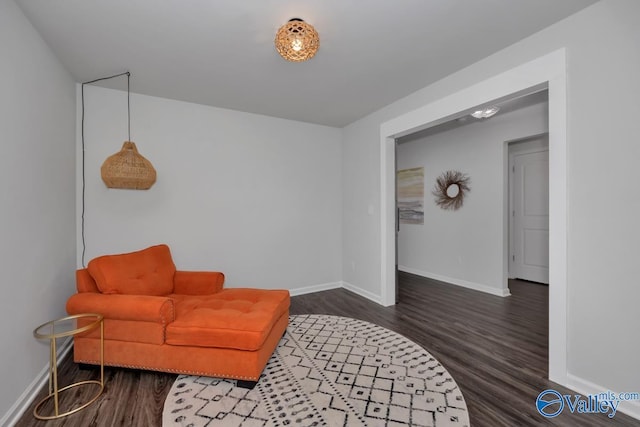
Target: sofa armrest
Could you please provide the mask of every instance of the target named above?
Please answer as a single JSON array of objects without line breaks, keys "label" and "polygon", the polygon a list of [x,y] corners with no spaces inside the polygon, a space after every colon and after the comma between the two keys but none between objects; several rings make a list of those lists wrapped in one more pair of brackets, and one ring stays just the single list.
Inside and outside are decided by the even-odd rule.
[{"label": "sofa armrest", "polygon": [[174,301],[168,297],[156,296],[111,294],[89,293],[79,293],[71,296],[68,300],[66,306],[67,312],[71,315],[86,313],[97,313],[102,315],[106,319],[141,321],[152,322],[166,324],[173,322],[175,318]]},{"label": "sofa armrest", "polygon": [[225,277],[223,273],[219,272],[199,271],[184,271],[176,270],[174,277],[174,294],[193,295],[203,295],[218,293],[223,287]]}]

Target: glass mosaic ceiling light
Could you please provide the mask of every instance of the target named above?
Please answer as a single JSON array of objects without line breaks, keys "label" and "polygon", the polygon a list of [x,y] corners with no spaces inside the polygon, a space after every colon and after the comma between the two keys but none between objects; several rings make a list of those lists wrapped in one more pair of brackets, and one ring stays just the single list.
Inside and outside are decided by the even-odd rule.
[{"label": "glass mosaic ceiling light", "polygon": [[316,53],[319,47],[319,37],[318,33],[313,26],[298,18],[294,18],[290,20],[278,30],[275,40],[275,46],[278,52],[284,59],[294,62],[301,62],[311,59]]}]

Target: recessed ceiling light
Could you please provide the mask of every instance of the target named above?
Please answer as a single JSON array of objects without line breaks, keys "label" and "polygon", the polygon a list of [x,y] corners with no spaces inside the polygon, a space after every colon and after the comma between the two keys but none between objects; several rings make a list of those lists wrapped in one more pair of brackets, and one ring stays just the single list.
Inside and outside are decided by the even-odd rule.
[{"label": "recessed ceiling light", "polygon": [[470,114],[472,115],[471,116],[478,119],[487,118],[491,117],[497,113],[500,109],[498,106],[491,106],[493,107],[488,107],[483,109],[479,109]]}]

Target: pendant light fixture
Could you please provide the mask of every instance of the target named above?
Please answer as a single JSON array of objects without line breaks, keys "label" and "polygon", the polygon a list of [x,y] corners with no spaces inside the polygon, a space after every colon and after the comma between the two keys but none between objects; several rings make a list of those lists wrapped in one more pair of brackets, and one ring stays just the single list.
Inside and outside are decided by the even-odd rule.
[{"label": "pendant light fixture", "polygon": [[150,161],[149,161],[139,153],[134,142],[131,141],[130,124],[130,73],[127,71],[127,105],[128,127],[128,140],[123,143],[122,149],[118,152],[108,157],[101,166],[101,176],[107,187],[111,188],[144,190],[148,189],[156,182],[156,171]]},{"label": "pendant light fixture", "polygon": [[298,18],[292,18],[276,32],[275,45],[278,52],[284,59],[294,62],[300,62],[308,60],[314,57],[319,47],[319,37],[318,33],[313,26]]}]

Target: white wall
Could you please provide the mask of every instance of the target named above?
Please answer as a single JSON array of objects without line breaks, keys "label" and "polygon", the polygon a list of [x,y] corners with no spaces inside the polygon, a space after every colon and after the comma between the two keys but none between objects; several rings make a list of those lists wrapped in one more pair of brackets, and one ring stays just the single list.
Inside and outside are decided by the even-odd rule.
[{"label": "white wall", "polygon": [[65,315],[65,301],[74,290],[75,244],[75,90],[73,81],[13,1],[0,0],[0,138],[2,149],[0,160],[0,263],[3,297],[0,306],[0,336],[3,342],[0,361],[0,425],[12,416],[21,402],[21,394],[34,386],[32,382],[48,364],[48,343],[35,341],[32,334],[34,328],[45,321]]},{"label": "white wall", "polygon": [[[612,185],[612,182],[635,183],[640,147],[636,139],[640,131],[640,104],[636,101],[640,88],[640,49],[640,3],[635,0],[604,0],[575,15],[352,124],[344,129],[343,168],[345,175],[343,194],[343,266],[344,280],[364,293],[380,296],[380,223],[380,125],[389,120],[563,47],[567,48],[568,122],[568,300],[568,370],[575,383],[587,389],[590,385],[631,392],[640,386],[640,371],[636,368],[640,345],[636,330],[640,320],[640,290],[635,269],[640,231],[636,220],[640,215],[640,200],[629,185]],[[371,216],[368,212],[368,206],[377,207]]]},{"label": "white wall", "polygon": [[[157,183],[148,191],[108,189],[100,178],[100,166],[108,156],[118,151],[126,137],[126,92],[85,85],[86,200],[86,263],[95,256],[136,250],[158,243],[169,243],[178,269],[220,270],[226,273],[228,287],[286,288],[298,292],[301,288],[339,286],[341,278],[341,148],[341,133],[339,129],[152,97],[131,94],[131,137],[141,154],[151,161],[157,171]],[[132,87],[135,83],[135,72],[132,76]]]},{"label": "white wall", "polygon": [[[503,255],[504,233],[505,187],[508,180],[505,176],[507,147],[506,142],[520,138],[543,133],[548,130],[547,118],[548,114],[546,102],[495,116],[488,120],[467,122],[464,126],[409,141],[398,145],[397,154],[397,169],[424,167],[425,178],[424,225],[401,224],[398,239],[398,263],[401,270],[499,295],[509,295],[505,275],[506,260]],[[432,192],[437,176],[448,170],[457,170],[469,175],[471,191],[465,197],[463,207],[456,211],[443,210],[435,204]]]},{"label": "white wall", "polygon": [[[275,287],[313,286],[336,282],[341,278],[360,292],[373,297],[380,296],[380,124],[561,47],[567,47],[568,91],[569,304],[568,365],[575,382],[620,391],[637,391],[640,381],[637,365],[640,289],[635,268],[639,235],[640,200],[628,184],[636,181],[640,129],[638,95],[640,91],[640,3],[635,0],[606,0],[344,128],[341,165],[339,130],[154,98],[132,96],[133,139],[158,170],[158,183],[148,192],[105,189],[99,178],[99,167],[104,158],[119,149],[126,136],[123,92],[95,88],[87,91],[87,258],[103,253],[130,250],[163,241],[171,244],[179,268],[218,268],[227,272],[231,285]],[[5,414],[46,364],[47,348],[32,338],[33,326],[64,314],[64,302],[73,289],[75,240],[74,181],[74,88],[70,78],[12,1],[0,0],[0,134],[4,140],[0,181],[2,242],[0,255],[7,293],[0,320],[3,341],[13,345],[3,349],[0,413]]]}]

